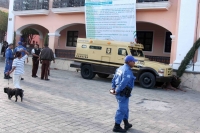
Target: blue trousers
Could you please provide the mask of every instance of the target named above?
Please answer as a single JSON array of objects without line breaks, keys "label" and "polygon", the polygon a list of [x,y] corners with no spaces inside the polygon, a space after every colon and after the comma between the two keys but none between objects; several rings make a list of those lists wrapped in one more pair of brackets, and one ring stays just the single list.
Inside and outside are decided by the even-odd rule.
[{"label": "blue trousers", "polygon": [[12,64],[13,60],[8,60],[10,61],[5,60],[5,67],[4,74],[5,74],[11,70],[12,68]]},{"label": "blue trousers", "polygon": [[116,112],[115,119],[115,123],[120,124],[121,124],[121,123],[123,119],[127,119],[128,121],[129,115],[129,98],[125,97],[122,97],[118,95],[116,97],[118,104],[118,108]]}]

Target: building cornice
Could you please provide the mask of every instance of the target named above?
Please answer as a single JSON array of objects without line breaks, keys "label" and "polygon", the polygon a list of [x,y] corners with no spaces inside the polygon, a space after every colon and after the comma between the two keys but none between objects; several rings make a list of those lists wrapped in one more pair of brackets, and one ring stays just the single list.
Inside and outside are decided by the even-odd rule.
[{"label": "building cornice", "polygon": [[171,2],[169,1],[164,1],[162,2],[149,2],[137,3],[136,5],[136,9],[139,10],[169,10],[169,9],[171,6]]},{"label": "building cornice", "polygon": [[85,11],[85,7],[83,6],[79,7],[73,7],[59,8],[52,8],[51,11],[56,14],[63,14],[76,13],[84,13]]},{"label": "building cornice", "polygon": [[42,9],[40,10],[31,10],[17,11],[13,11],[13,14],[16,16],[27,16],[40,15],[48,15],[50,11],[48,10]]}]

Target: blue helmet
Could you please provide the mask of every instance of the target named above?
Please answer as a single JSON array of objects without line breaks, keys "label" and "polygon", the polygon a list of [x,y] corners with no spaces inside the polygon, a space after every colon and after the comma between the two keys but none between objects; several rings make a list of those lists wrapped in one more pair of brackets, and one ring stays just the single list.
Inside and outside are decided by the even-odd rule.
[{"label": "blue helmet", "polygon": [[124,62],[134,62],[139,61],[133,57],[134,56],[128,55],[127,55],[124,60],[126,61]]},{"label": "blue helmet", "polygon": [[17,43],[20,45],[22,45],[22,42],[20,41]]}]

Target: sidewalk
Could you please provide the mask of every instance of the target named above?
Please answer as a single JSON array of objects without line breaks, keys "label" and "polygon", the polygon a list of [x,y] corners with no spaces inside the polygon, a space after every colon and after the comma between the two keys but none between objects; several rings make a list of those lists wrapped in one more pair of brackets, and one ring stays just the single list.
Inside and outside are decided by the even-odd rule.
[{"label": "sidewalk", "polygon": [[[53,69],[65,70],[72,71],[76,71],[76,69],[75,68],[71,68],[70,65],[71,62],[72,64],[73,60],[67,59],[56,58],[56,60],[55,65],[52,61],[51,64],[51,66],[49,66]],[[32,56],[28,57],[29,62],[28,63],[26,62],[27,65],[32,65],[32,57],[30,57]],[[4,58],[5,59],[2,54],[1,56],[0,54],[0,62],[4,62]],[[41,67],[41,64],[40,65]]]}]

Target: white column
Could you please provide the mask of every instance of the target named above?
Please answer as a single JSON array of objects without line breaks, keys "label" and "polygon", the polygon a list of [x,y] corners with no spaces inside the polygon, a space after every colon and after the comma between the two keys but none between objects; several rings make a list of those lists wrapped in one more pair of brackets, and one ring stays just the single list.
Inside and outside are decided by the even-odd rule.
[{"label": "white column", "polygon": [[53,50],[54,54],[55,58],[56,57],[55,52],[55,45],[59,44],[58,43],[58,39],[60,35],[61,34],[53,33],[48,33],[49,37],[49,48],[51,48]]},{"label": "white column", "polygon": [[[173,64],[173,68],[177,70],[180,65],[181,61],[183,60],[187,53],[193,45],[195,36],[196,28],[197,12],[198,4],[198,0],[181,0],[180,11],[179,21],[178,30],[177,45],[176,58]],[[192,68],[191,69],[192,71]]]},{"label": "white column", "polygon": [[175,60],[174,59],[175,54],[174,56],[175,52],[174,48],[175,40],[175,35],[172,35],[170,36],[171,40],[171,49],[170,60],[170,64],[169,65],[173,67],[173,63],[171,63]]},{"label": "white column", "polygon": [[[194,71],[196,72],[200,72],[200,46],[197,51],[197,61],[194,65]],[[199,15],[198,13],[199,16],[196,16],[199,18],[198,22],[199,22],[200,22],[200,13]],[[197,27],[199,29],[200,28],[200,24],[198,23]],[[199,39],[200,37],[200,31],[198,30],[199,31],[198,36]],[[200,7],[200,2],[198,3],[199,5]],[[200,12],[200,8],[198,11]]]},{"label": "white column", "polygon": [[14,27],[15,17],[13,13],[14,0],[10,0],[9,3],[9,10],[8,21],[7,36],[7,41],[8,43],[12,43],[14,38]]}]

